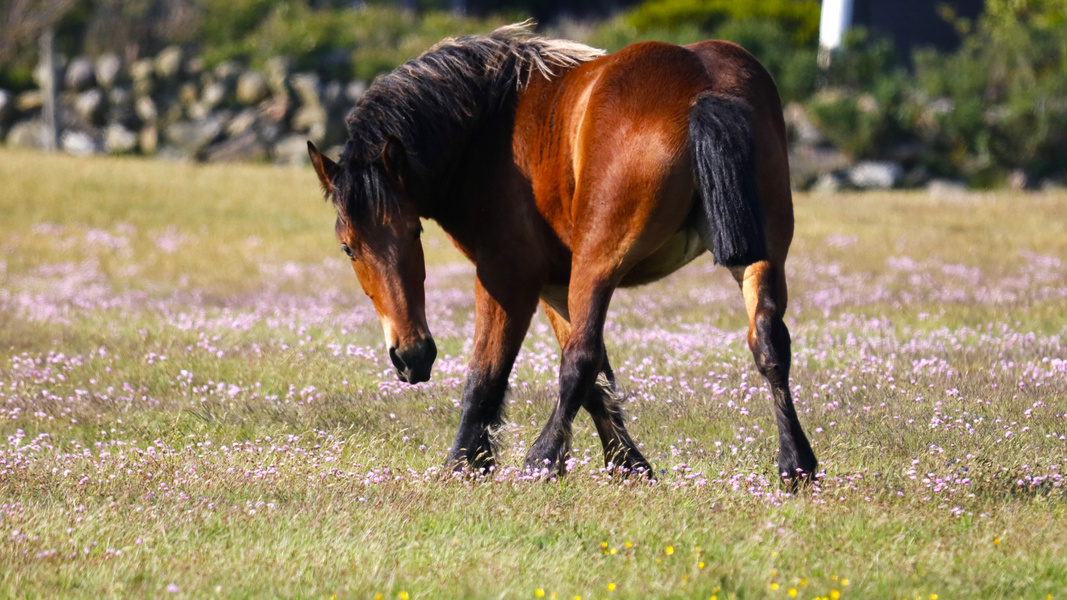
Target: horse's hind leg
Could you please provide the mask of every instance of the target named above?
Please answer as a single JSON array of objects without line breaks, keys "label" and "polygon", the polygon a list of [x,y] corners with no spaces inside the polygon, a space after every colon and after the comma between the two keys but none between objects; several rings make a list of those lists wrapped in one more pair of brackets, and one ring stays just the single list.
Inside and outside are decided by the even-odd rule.
[{"label": "horse's hind leg", "polygon": [[[605,464],[610,467],[621,467],[632,472],[642,471],[651,474],[650,466],[633,441],[626,429],[620,399],[616,392],[615,379],[607,357],[606,348],[602,347],[603,356],[601,368],[594,385],[582,400],[582,405],[592,417],[603,447]],[[542,305],[559,342],[561,348],[565,348],[570,338],[571,330],[570,323],[549,304],[542,300]]]},{"label": "horse's hind leg", "polygon": [[791,356],[790,334],[782,318],[787,300],[783,265],[761,260],[747,267],[733,269],[733,274],[741,285],[750,324],[748,342],[758,369],[768,382],[771,388],[779,434],[780,453],[778,461],[779,473],[790,480],[814,476],[817,466],[817,460],[799,422],[788,385]]}]

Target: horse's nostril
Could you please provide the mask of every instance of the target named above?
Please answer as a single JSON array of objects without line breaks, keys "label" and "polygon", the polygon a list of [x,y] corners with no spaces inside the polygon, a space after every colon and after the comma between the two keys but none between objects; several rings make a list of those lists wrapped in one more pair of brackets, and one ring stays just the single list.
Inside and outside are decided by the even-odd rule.
[{"label": "horse's nostril", "polygon": [[397,351],[396,347],[389,347],[389,356],[393,365],[396,369],[402,373],[407,369],[407,366]]}]

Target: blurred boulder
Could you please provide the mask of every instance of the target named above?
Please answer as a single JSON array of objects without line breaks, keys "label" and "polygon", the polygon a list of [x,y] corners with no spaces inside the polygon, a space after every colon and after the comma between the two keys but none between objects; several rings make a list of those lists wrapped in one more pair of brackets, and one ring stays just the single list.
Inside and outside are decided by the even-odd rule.
[{"label": "blurred boulder", "polygon": [[79,94],[76,98],[74,104],[74,110],[79,120],[87,124],[99,124],[103,119],[105,112],[106,105],[103,92],[99,88],[94,88]]},{"label": "blurred boulder", "polygon": [[812,145],[818,145],[825,142],[825,138],[812,122],[802,105],[796,102],[791,102],[785,107],[783,114],[789,139],[794,140],[797,144]]},{"label": "blurred boulder", "polygon": [[122,63],[118,56],[111,53],[107,53],[98,58],[95,65],[95,75],[97,84],[108,90],[118,84],[122,68]]},{"label": "blurred boulder", "polygon": [[143,126],[138,134],[138,145],[142,153],[148,155],[154,154],[158,151],[159,143],[159,131],[157,126],[153,123]]},{"label": "blurred boulder", "polygon": [[140,119],[146,123],[155,123],[158,119],[158,112],[154,101],[149,97],[138,97],[134,104],[135,112]]},{"label": "blurred boulder", "polygon": [[14,109],[20,113],[29,113],[38,111],[42,108],[44,101],[42,93],[38,90],[31,90],[20,93],[15,99],[14,104]]},{"label": "blurred boulder", "polygon": [[64,79],[64,84],[67,89],[80,92],[88,89],[96,85],[96,78],[92,62],[87,58],[83,57],[79,57],[72,60],[68,66],[66,72]]},{"label": "blurred boulder", "polygon": [[204,155],[205,159],[210,162],[233,162],[264,161],[268,156],[268,148],[258,137],[254,131],[246,131],[245,133],[218,143],[211,146],[205,150]]},{"label": "blurred boulder", "polygon": [[197,154],[215,140],[222,131],[222,125],[219,119],[213,116],[199,121],[178,121],[167,126],[164,131],[164,139],[186,158],[195,158]]},{"label": "blurred boulder", "polygon": [[181,48],[177,46],[170,46],[165,48],[155,57],[154,64],[154,72],[158,79],[165,82],[171,82],[177,79],[182,67],[183,54]]},{"label": "blurred boulder", "polygon": [[291,63],[289,59],[285,57],[274,57],[267,60],[266,67],[265,77],[272,96],[279,99],[286,99],[289,95],[289,80],[291,72]]},{"label": "blurred boulder", "polygon": [[320,81],[318,75],[311,73],[302,73],[291,76],[291,86],[300,103],[304,106],[321,106],[320,89]]},{"label": "blurred boulder", "polygon": [[242,74],[238,79],[236,86],[236,101],[240,104],[248,106],[257,104],[268,97],[269,89],[265,78],[261,73],[250,71]]},{"label": "blurred boulder", "polygon": [[257,112],[253,109],[249,108],[241,111],[234,116],[226,126],[226,135],[229,137],[236,137],[250,130],[256,125],[257,119]]},{"label": "blurred boulder", "polygon": [[0,88],[0,124],[4,123],[14,115],[13,99],[10,93]]},{"label": "blurred boulder", "polygon": [[297,166],[307,164],[310,162],[308,154],[307,137],[302,135],[289,135],[279,140],[273,147],[273,162],[277,164]]},{"label": "blurred boulder", "polygon": [[846,182],[843,177],[835,173],[824,173],[817,178],[814,184],[811,188],[812,192],[820,194],[833,194],[841,191],[846,188]]},{"label": "blurred boulder", "polygon": [[228,91],[228,86],[222,81],[215,81],[205,86],[202,91],[200,97],[200,102],[210,109],[219,106],[227,99]]},{"label": "blurred boulder", "polygon": [[903,169],[899,164],[888,161],[865,161],[857,164],[848,170],[848,180],[854,187],[864,190],[885,190],[895,188],[899,183],[903,174]]},{"label": "blurred boulder", "polygon": [[68,130],[63,132],[60,138],[60,146],[63,151],[75,156],[88,156],[101,153],[104,149],[104,145],[101,139],[97,136],[86,131],[74,130]]},{"label": "blurred boulder", "polygon": [[135,95],[139,97],[150,96],[154,90],[153,72],[154,68],[153,63],[150,59],[141,59],[130,65],[129,72],[133,85],[133,91]]},{"label": "blurred boulder", "polygon": [[104,142],[105,150],[111,154],[125,154],[135,151],[138,145],[138,138],[137,134],[118,123],[112,123],[105,130]]},{"label": "blurred boulder", "polygon": [[961,181],[941,178],[937,178],[929,181],[926,188],[927,193],[932,197],[937,198],[957,198],[965,196],[968,192],[966,184]]},{"label": "blurred boulder", "polygon": [[21,121],[13,125],[7,135],[7,144],[12,147],[39,150],[43,150],[47,148],[45,127],[42,121],[35,119],[29,120]]}]

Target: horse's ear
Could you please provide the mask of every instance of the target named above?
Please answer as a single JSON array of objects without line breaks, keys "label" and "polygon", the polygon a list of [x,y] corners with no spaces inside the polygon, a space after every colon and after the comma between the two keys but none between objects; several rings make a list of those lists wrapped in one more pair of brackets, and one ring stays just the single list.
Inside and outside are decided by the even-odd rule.
[{"label": "horse's ear", "polygon": [[333,193],[333,186],[332,182],[339,168],[336,163],[321,153],[309,139],[308,144],[309,156],[313,166],[319,178],[324,192],[329,193]]},{"label": "horse's ear", "polygon": [[382,152],[381,157],[382,164],[386,174],[400,189],[404,189],[407,169],[408,165],[406,152],[401,141],[395,137],[390,136],[385,145]]}]

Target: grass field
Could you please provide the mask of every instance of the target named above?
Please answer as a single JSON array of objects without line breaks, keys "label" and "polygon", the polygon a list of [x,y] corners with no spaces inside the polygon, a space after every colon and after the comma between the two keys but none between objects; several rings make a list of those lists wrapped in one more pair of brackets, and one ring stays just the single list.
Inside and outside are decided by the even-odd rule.
[{"label": "grass field", "polygon": [[745,320],[737,285],[706,257],[661,283],[616,294],[606,333],[632,432],[659,473],[656,483],[609,480],[591,421],[579,415],[570,475],[555,483],[531,482],[517,471],[555,396],[559,351],[543,316],[536,318],[513,376],[500,468],[488,480],[443,480],[437,473],[458,422],[458,404],[473,328],[473,274],[439,231],[428,226],[427,313],[440,351],[432,382],[413,387],[397,382],[381,341],[380,325],[332,236],[333,210],[322,201],[312,171],[40,156],[0,150],[0,437],[0,597],[538,598],[1067,598],[1067,228],[1067,194],[981,194],[936,198],[920,193],[796,197],[797,235],[789,263],[794,387],[799,411],[823,468],[818,484],[792,497],[775,478],[776,435],[767,391],[744,344]]}]

